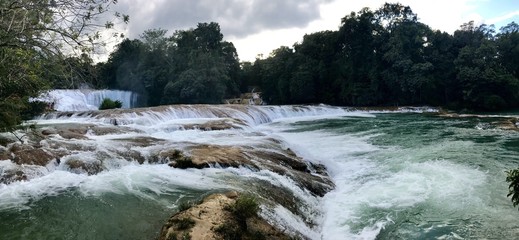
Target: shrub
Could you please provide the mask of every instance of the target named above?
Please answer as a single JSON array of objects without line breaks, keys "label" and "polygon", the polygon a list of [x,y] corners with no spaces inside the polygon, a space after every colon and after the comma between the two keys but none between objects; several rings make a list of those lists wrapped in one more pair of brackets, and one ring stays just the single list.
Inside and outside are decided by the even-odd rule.
[{"label": "shrub", "polygon": [[259,204],[254,196],[244,194],[239,196],[235,203],[231,205],[226,207],[226,210],[230,211],[234,216],[237,222],[241,229],[245,232],[247,231],[247,219],[256,216],[259,210]]},{"label": "shrub", "polygon": [[122,107],[122,102],[118,100],[114,101],[109,98],[104,98],[102,102],[100,106],[99,105],[99,110],[111,109],[120,108]]},{"label": "shrub", "polygon": [[255,197],[250,195],[241,195],[236,201],[232,207],[232,212],[236,217],[236,218],[245,220],[246,219],[256,216],[259,210],[259,205]]},{"label": "shrub", "polygon": [[185,211],[194,206],[194,203],[190,201],[183,201],[185,202],[181,202],[178,207],[178,211],[180,212]]},{"label": "shrub", "polygon": [[519,203],[519,169],[514,169],[506,172],[507,175],[506,180],[509,184],[509,192],[507,196],[508,197],[510,197],[514,207],[516,207]]},{"label": "shrub", "polygon": [[195,221],[192,219],[188,217],[187,218],[177,219],[174,220],[174,222],[178,230],[185,230],[191,228],[195,225]]}]

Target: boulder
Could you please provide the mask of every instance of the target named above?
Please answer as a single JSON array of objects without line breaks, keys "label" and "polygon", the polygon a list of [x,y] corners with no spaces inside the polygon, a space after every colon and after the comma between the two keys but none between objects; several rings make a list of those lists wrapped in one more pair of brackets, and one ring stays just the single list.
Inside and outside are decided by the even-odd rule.
[{"label": "boulder", "polygon": [[42,149],[27,149],[25,150],[21,150],[13,152],[14,156],[15,157],[11,160],[15,163],[21,165],[23,164],[32,165],[46,166],[49,162],[55,159],[56,157],[50,154]]},{"label": "boulder", "polygon": [[103,170],[102,163],[99,161],[86,162],[78,159],[69,159],[65,164],[72,170],[76,170],[78,174],[79,173],[85,172],[89,175],[93,175],[97,174]]},{"label": "boulder", "polygon": [[[220,231],[224,228],[236,228],[237,224],[234,215],[228,210],[229,206],[236,202],[237,193],[235,192],[224,194],[213,194],[203,199],[201,203],[191,207],[186,210],[179,212],[172,216],[162,228],[158,240],[180,239],[226,239]],[[269,224],[263,219],[257,216],[254,216],[247,220],[249,232],[256,234],[261,234],[266,239],[294,239],[287,235],[280,230]]]}]

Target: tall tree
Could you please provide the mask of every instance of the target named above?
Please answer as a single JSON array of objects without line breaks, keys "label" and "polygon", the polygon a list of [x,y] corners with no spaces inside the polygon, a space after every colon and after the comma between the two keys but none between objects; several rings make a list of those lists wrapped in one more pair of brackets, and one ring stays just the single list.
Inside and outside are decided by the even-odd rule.
[{"label": "tall tree", "polygon": [[[109,11],[109,7],[117,1],[99,0],[22,0],[18,1],[0,1],[0,67],[0,110],[3,116],[0,124],[0,128],[8,129],[20,122],[20,112],[29,105],[28,98],[37,95],[49,82],[48,76],[43,70],[42,65],[46,62],[55,60],[59,61],[67,58],[69,54],[93,51],[96,46],[102,45],[100,27],[113,27],[113,22],[100,23],[100,17]],[[115,13],[115,17],[125,22],[129,20],[128,16]],[[50,68],[45,71],[54,70]]]}]

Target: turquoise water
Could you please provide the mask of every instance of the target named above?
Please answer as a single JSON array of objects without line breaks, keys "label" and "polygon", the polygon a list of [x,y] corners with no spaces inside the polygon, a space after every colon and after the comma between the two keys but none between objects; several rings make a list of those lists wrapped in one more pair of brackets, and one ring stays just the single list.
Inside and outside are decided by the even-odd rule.
[{"label": "turquoise water", "polygon": [[519,212],[506,196],[508,190],[504,171],[519,166],[519,132],[500,130],[495,127],[496,118],[445,118],[426,113],[379,113],[359,112],[325,117],[280,118],[271,123],[240,129],[213,132],[195,131],[162,132],[154,125],[152,137],[167,137],[172,141],[193,141],[201,143],[231,144],[238,143],[246,145],[267,138],[275,138],[307,160],[326,165],[337,188],[322,198],[315,198],[298,191],[297,187],[282,177],[269,172],[256,172],[246,169],[175,170],[165,165],[144,165],[130,164],[117,167],[93,176],[71,173],[59,168],[42,177],[23,182],[0,186],[0,239],[155,239],[162,225],[182,201],[196,200],[210,193],[230,189],[249,190],[258,183],[252,179],[267,181],[291,191],[310,207],[307,218],[318,225],[301,227],[301,220],[281,209],[275,210],[281,225],[290,225],[310,239],[516,239],[519,235]]},{"label": "turquoise water", "polygon": [[323,162],[328,166],[337,185],[337,189],[324,197],[324,215],[322,233],[325,239],[516,239],[519,235],[519,211],[513,208],[510,201],[506,198],[507,190],[504,170],[519,167],[519,132],[501,130],[494,127],[496,119],[465,118],[461,119],[445,118],[427,114],[413,114],[407,113],[389,114],[376,114],[372,117],[346,117],[327,120],[304,121],[290,124],[276,123],[283,130],[277,133],[288,141],[294,143],[292,147],[310,159]]}]

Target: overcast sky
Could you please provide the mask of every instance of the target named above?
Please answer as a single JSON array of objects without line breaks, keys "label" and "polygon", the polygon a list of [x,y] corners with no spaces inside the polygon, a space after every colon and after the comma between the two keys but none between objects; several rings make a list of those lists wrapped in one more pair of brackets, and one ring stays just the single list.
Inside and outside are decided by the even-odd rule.
[{"label": "overcast sky", "polygon": [[[242,61],[253,61],[259,53],[267,56],[273,50],[281,46],[291,46],[296,42],[301,41],[305,33],[311,33],[324,30],[338,30],[341,18],[353,11],[357,12],[364,7],[369,7],[374,10],[383,5],[384,0],[119,0],[115,10],[125,13],[130,15],[130,23],[123,28],[129,38],[137,38],[145,30],[153,28],[161,28],[169,30],[170,35],[176,30],[194,28],[200,22],[216,22],[220,24],[225,40],[233,42]],[[497,29],[501,26],[513,21],[519,23],[519,0],[399,0],[402,4],[410,6],[414,12],[418,14],[419,20],[432,28],[452,33],[463,23],[473,20],[478,23],[495,24]]]}]

